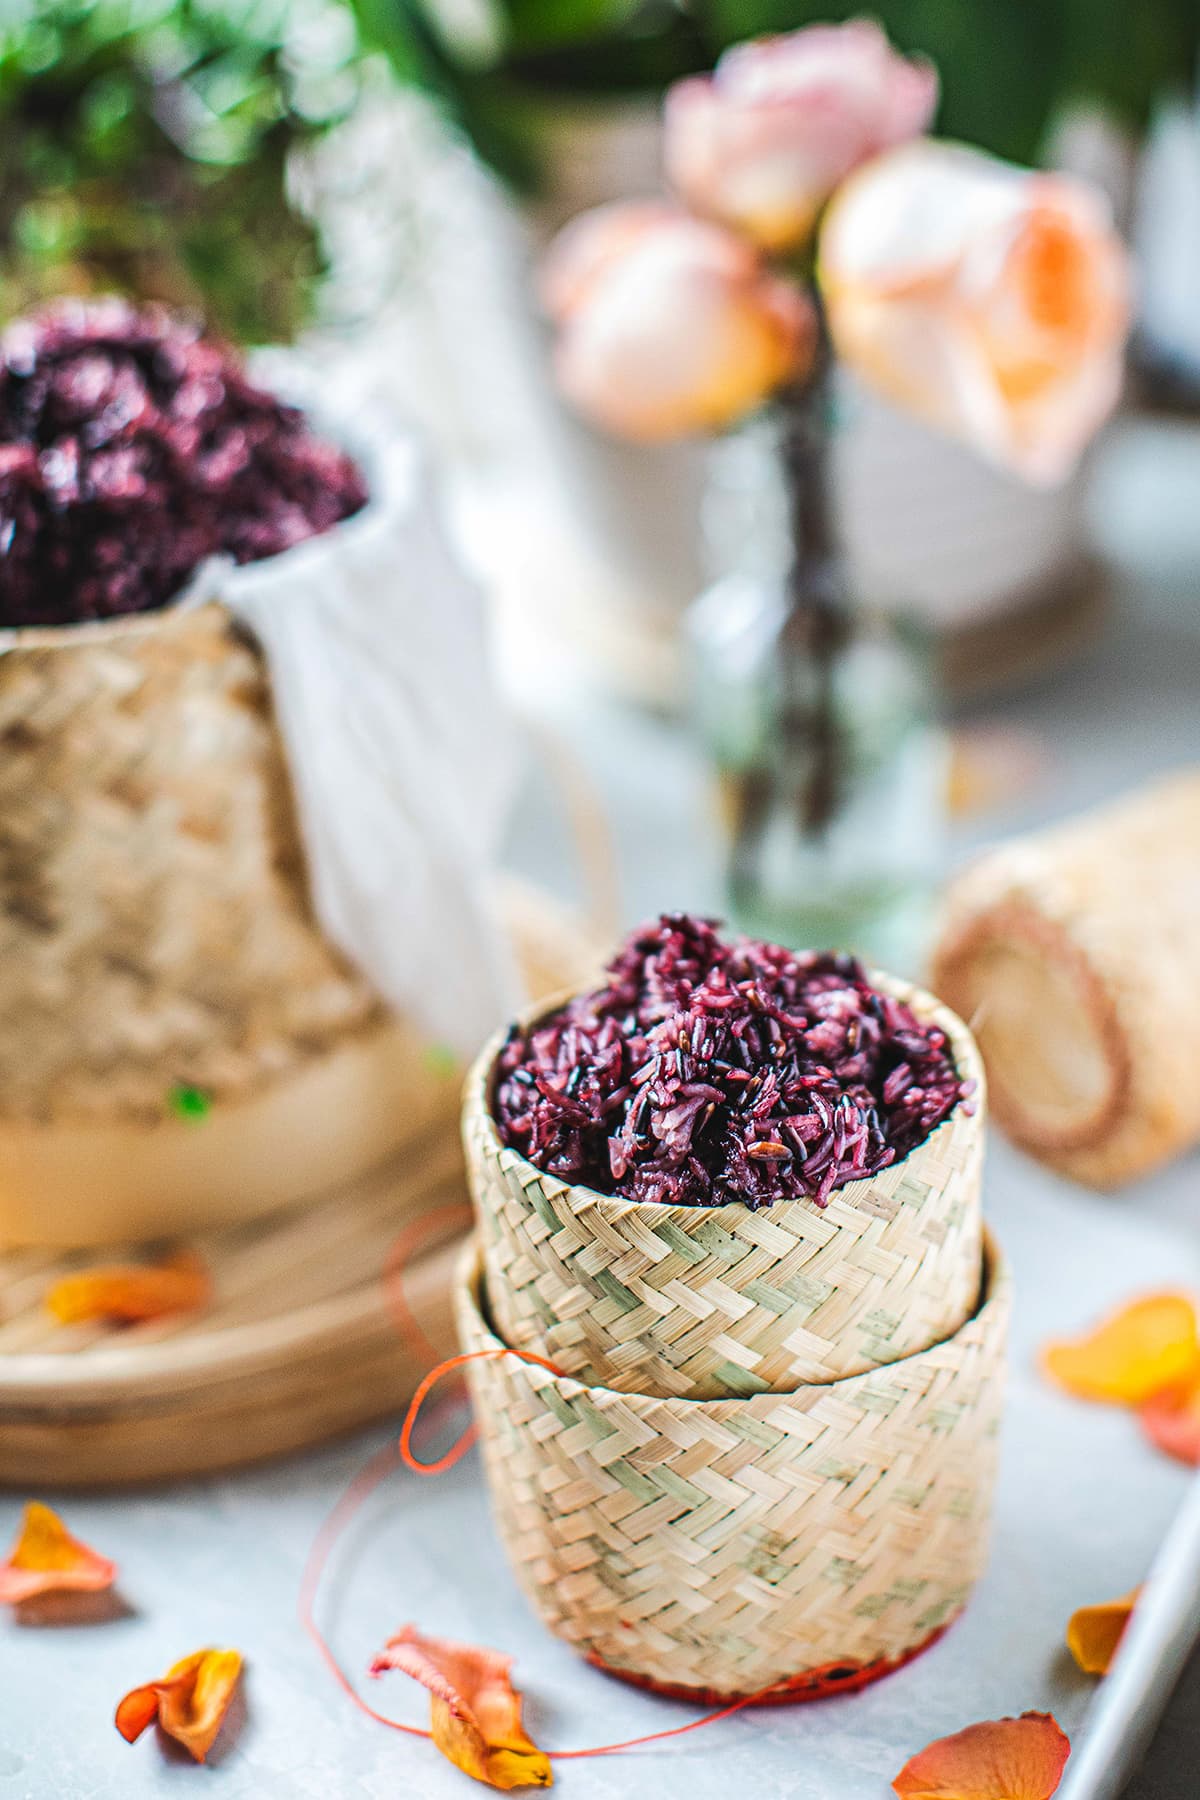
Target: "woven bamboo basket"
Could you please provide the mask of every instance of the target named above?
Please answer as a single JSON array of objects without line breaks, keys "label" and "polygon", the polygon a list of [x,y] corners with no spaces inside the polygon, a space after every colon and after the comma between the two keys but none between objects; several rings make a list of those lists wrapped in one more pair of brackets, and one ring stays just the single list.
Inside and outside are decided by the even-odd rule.
[{"label": "woven bamboo basket", "polygon": [[981,1307],[952,1338],[882,1369],[793,1392],[707,1402],[624,1393],[581,1384],[508,1354],[486,1319],[478,1249],[461,1266],[456,1318],[463,1350],[494,1352],[468,1365],[468,1376],[499,1533],[517,1576],[545,1625],[588,1659],[630,1679],[705,1699],[751,1695],[780,1682],[796,1693],[828,1690],[832,1676],[856,1685],[909,1659],[958,1614],[985,1564],[997,1454],[1010,1293],[1007,1266],[989,1241]]},{"label": "woven bamboo basket", "polygon": [[[219,604],[79,627],[4,633],[0,672],[0,1240],[78,1244],[171,1231],[177,1206],[193,1228],[248,1216],[352,1178],[398,1149],[411,1129],[420,1134],[441,1101],[432,1073],[421,1074],[421,1047],[322,935],[311,913],[289,779],[262,657]],[[209,1105],[202,1129],[173,1114],[173,1097],[196,1090]],[[411,1109],[396,1106],[397,1081],[411,1077]]]},{"label": "woven bamboo basket", "polygon": [[0,1243],[75,1246],[158,1237],[243,1221],[346,1184],[423,1140],[432,1128],[456,1133],[462,1068],[411,1023],[394,1015],[321,932],[312,911],[289,773],[263,656],[220,603],[83,626],[0,633]]},{"label": "woven bamboo basket", "polygon": [[[453,1277],[470,1212],[457,1133],[458,1081],[447,1081],[451,1119],[356,1181],[253,1221],[199,1231],[181,1217],[175,1249],[189,1248],[201,1257],[212,1277],[213,1299],[202,1309],[120,1327],[101,1320],[62,1325],[49,1313],[45,1297],[55,1281],[96,1265],[147,1261],[139,1247],[116,1242],[93,1251],[0,1247],[0,1487],[89,1486],[180,1479],[284,1454],[403,1409],[424,1373],[453,1347]],[[503,888],[503,908],[525,985],[531,994],[553,992],[567,982],[585,982],[597,963],[597,943],[570,911],[548,895],[510,879]]]},{"label": "woven bamboo basket", "polygon": [[1200,1141],[1200,772],[1189,769],[1051,830],[1004,844],[971,865],[948,889],[932,975],[939,992],[974,1021],[991,1082],[996,1119],[1020,1145],[1069,1176],[1099,1187],[1118,1186]]},{"label": "woven bamboo basket", "polygon": [[464,1138],[492,1312],[497,1329],[508,1344],[543,1356],[579,1380],[620,1390],[707,1399],[769,1391],[786,1392],[805,1382],[833,1380],[896,1360],[953,1334],[972,1313],[978,1301],[982,1240],[983,1072],[973,1040],[961,1020],[929,995],[885,976],[871,978],[947,1032],[960,1073],[979,1084],[969,1110],[961,1105],[903,1162],[834,1192],[824,1209],[806,1200],[784,1201],[755,1212],[738,1203],[713,1208],[630,1202],[561,1182],[502,1144],[490,1109],[494,1064],[502,1039],[490,1042],[468,1077],[464,1105]]}]

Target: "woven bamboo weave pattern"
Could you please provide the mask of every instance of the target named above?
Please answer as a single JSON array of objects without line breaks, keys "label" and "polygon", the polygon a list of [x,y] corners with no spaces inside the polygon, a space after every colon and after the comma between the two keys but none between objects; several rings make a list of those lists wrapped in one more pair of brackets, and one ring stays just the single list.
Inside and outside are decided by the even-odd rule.
[{"label": "woven bamboo weave pattern", "polygon": [[262,659],[216,604],[69,632],[16,634],[0,655],[0,1093],[3,1112],[18,1118],[159,1117],[170,1084],[193,1083],[218,1097],[242,1097],[383,1017],[372,991],[321,936],[311,915],[291,793]]},{"label": "woven bamboo weave pattern", "polygon": [[491,1074],[498,1043],[489,1045],[468,1079],[463,1126],[490,1301],[497,1330],[511,1346],[536,1352],[580,1380],[626,1391],[708,1398],[791,1389],[804,1382],[831,1380],[895,1360],[952,1334],[976,1308],[982,1243],[981,1190],[984,1097],[979,1056],[962,1022],[929,997],[896,983],[883,983],[948,1032],[961,1074],[980,1083],[970,1112],[961,1107],[901,1163],[835,1192],[824,1210],[809,1201],[784,1201],[756,1213],[739,1204],[710,1208],[634,1203],[566,1185],[502,1144],[490,1112]]},{"label": "woven bamboo weave pattern", "polygon": [[1200,770],[1189,769],[1049,830],[999,846],[964,871],[948,890],[934,964],[938,990],[977,1020],[981,1048],[989,1067],[996,1119],[1017,1142],[1070,1177],[1101,1187],[1115,1187],[1200,1142],[1200,796]]},{"label": "woven bamboo weave pattern", "polygon": [[[499,1530],[515,1572],[545,1625],[574,1648],[615,1670],[669,1685],[740,1695],[839,1661],[866,1665],[911,1651],[962,1608],[985,1563],[997,1452],[1011,1283],[1001,1258],[990,1248],[983,1305],[954,1338],[887,1368],[789,1394],[699,1403],[591,1388],[506,1355],[470,1363],[468,1375]],[[461,1270],[457,1307],[460,1342],[467,1351],[501,1347],[482,1315],[478,1252]]]},{"label": "woven bamboo weave pattern", "polygon": [[[395,1155],[358,1177],[263,1218],[201,1231],[186,1208],[162,1219],[160,1231],[178,1230],[176,1246],[196,1249],[213,1275],[215,1297],[205,1309],[120,1328],[97,1322],[60,1326],[46,1309],[45,1296],[54,1279],[98,1263],[140,1261],[150,1255],[137,1244],[110,1242],[85,1251],[0,1246],[0,1486],[84,1485],[168,1479],[225,1468],[294,1450],[402,1409],[424,1373],[453,1347],[453,1280],[469,1212],[456,1120],[458,1080],[445,1076],[445,1111]],[[503,910],[529,995],[545,994],[586,978],[597,962],[597,944],[570,911],[542,891],[508,879],[502,889]]]}]

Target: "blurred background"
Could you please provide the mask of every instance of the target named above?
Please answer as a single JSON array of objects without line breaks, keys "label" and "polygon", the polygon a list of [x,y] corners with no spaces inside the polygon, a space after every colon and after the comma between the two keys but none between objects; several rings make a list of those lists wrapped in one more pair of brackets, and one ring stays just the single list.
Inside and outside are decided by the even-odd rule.
[{"label": "blurred background", "polygon": [[[662,193],[662,97],[744,38],[859,14],[840,0],[0,0],[0,324],[55,295],[117,292],[195,310],[237,347],[285,346],[347,414],[386,401],[424,443],[458,549],[484,595],[498,675],[529,748],[504,857],[537,901],[529,928],[551,989],[567,984],[553,929],[567,919],[572,957],[664,908],[714,914],[794,944],[840,944],[906,975],[923,973],[945,878],[981,846],[1007,840],[1020,876],[1025,834],[1200,759],[1200,0],[867,0],[899,52],[930,58],[941,76],[935,132],[1021,164],[1079,174],[1102,186],[1135,265],[1134,315],[1121,402],[1065,481],[1033,486],[868,392],[845,360],[819,395],[844,607],[831,688],[813,690],[809,641],[787,641],[778,608],[792,552],[778,441],[760,418],[717,437],[648,446],[601,436],[558,393],[537,272],[554,234],[584,208]],[[1145,883],[1122,880],[1135,856],[1119,830],[1083,866],[1062,967],[1088,976],[1084,945],[1121,1008],[1128,1006],[1149,1124],[1172,1112],[1183,1125],[1103,1180],[1116,1182],[1194,1146],[1200,1131],[1199,777],[1188,799],[1146,802]],[[1060,1321],[1062,1270],[1089,1293],[1083,1215],[1002,1148],[991,1180],[1030,1306],[1026,1349]],[[1190,1265],[1143,1234],[1148,1219],[1195,1238],[1195,1161],[1139,1184],[1119,1240],[1116,1212],[1095,1206],[1097,1296],[1146,1269]],[[339,1190],[305,1264],[349,1290],[368,1269],[373,1308],[397,1198],[389,1186],[360,1244]],[[1042,1104],[1062,993],[1053,934],[1010,1060]],[[837,739],[836,781],[814,826],[820,754],[777,728],[792,702]],[[257,1567],[264,1526],[248,1507],[247,1553],[205,1551],[205,1569]],[[438,1105],[458,1110],[455,1056],[430,1042]],[[10,1323],[9,1345],[44,1342],[39,1274],[29,1318]],[[269,1249],[251,1247],[258,1281],[271,1269],[270,1307],[290,1304]],[[343,1469],[330,1460],[295,1491],[313,1506]],[[1047,1162],[1092,1181],[1038,1137],[1012,1132]],[[348,1338],[341,1380],[358,1406],[358,1340]],[[452,722],[470,711],[450,683],[430,699]],[[1064,1083],[1093,1067],[1065,1030]],[[1103,1541],[1090,1520],[1061,1541],[1083,1553]],[[461,1191],[456,1122],[449,1121],[447,1181]],[[753,881],[737,861],[752,814]],[[396,1326],[362,1313],[393,1355]],[[275,1537],[281,1483],[262,1486]],[[1119,1529],[1154,1516],[1122,1501]],[[203,1509],[226,1534],[234,1504]],[[205,1093],[185,1087],[173,1098],[207,1111]],[[987,1036],[986,1005],[960,1007]]]},{"label": "blurred background", "polygon": [[[576,798],[593,834],[614,833],[623,912],[632,916],[664,904],[724,906],[719,781],[688,718],[688,609],[718,576],[777,557],[768,469],[750,431],[725,443],[635,447],[602,438],[571,414],[553,390],[533,271],[552,232],[583,206],[661,190],[659,108],[664,88],[740,39],[858,10],[820,0],[226,0],[7,0],[0,12],[0,306],[7,317],[56,292],[117,289],[199,308],[222,333],[244,345],[300,341],[336,379],[382,387],[430,442],[464,549],[486,582],[505,686],[579,763]],[[1200,670],[1200,521],[1200,129],[1195,102],[1200,0],[1150,0],[1122,9],[1101,0],[884,0],[873,8],[899,49],[932,57],[943,85],[937,130],[1008,158],[1077,170],[1103,183],[1138,261],[1138,303],[1125,404],[1072,479],[1054,490],[1029,488],[840,380],[834,453],[836,511],[857,596],[915,621],[929,643],[952,736],[943,772],[949,827],[930,854],[953,858],[978,838],[1063,812],[1195,753]],[[534,777],[515,824],[514,856],[551,887],[569,886],[558,797]]]}]

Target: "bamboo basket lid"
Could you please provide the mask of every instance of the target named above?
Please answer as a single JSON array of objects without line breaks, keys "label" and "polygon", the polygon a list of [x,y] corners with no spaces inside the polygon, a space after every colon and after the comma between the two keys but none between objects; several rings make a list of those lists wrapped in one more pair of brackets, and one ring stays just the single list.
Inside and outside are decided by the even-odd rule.
[{"label": "bamboo basket lid", "polygon": [[[29,1248],[0,1252],[0,1484],[24,1487],[126,1484],[202,1474],[290,1453],[403,1408],[425,1371],[453,1348],[451,1289],[454,1264],[469,1212],[456,1122],[435,1128],[382,1165],[309,1201],[243,1224],[188,1236],[214,1276],[215,1300],[205,1311],[123,1329],[56,1325],[44,1308],[46,1290],[59,1275],[102,1262],[138,1260],[144,1253],[119,1244],[81,1253]],[[534,890],[520,889],[515,936],[531,994],[587,979],[595,959],[591,940],[565,910]],[[389,1258],[404,1266],[403,1278],[388,1279]]]}]

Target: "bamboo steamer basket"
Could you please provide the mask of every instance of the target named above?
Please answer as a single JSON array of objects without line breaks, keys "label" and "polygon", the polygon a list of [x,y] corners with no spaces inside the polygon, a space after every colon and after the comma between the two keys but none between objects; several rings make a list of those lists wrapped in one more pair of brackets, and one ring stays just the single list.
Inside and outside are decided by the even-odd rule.
[{"label": "bamboo steamer basket", "polygon": [[[256,1220],[185,1234],[175,1247],[194,1250],[209,1270],[214,1293],[204,1308],[121,1327],[99,1320],[62,1325],[46,1309],[52,1283],[94,1265],[146,1261],[139,1247],[117,1242],[96,1250],[0,1249],[0,1485],[36,1492],[42,1486],[124,1485],[207,1474],[291,1452],[402,1410],[427,1370],[454,1348],[453,1281],[470,1212],[457,1132],[443,1125],[357,1180]],[[510,879],[503,888],[503,911],[527,991],[540,995],[588,978],[597,961],[595,939],[575,914],[548,895]],[[458,1082],[448,1082],[456,1119]]]},{"label": "bamboo steamer basket", "polygon": [[[75,1245],[161,1236],[239,1221],[353,1180],[454,1116],[458,1075],[409,1023],[395,1017],[320,931],[312,913],[288,772],[262,656],[219,603],[85,626],[0,633],[0,1242]],[[202,1122],[176,1116],[171,1099],[194,1088],[209,1102]]]},{"label": "bamboo steamer basket", "polygon": [[971,1034],[948,1008],[906,983],[873,973],[874,982],[946,1032],[960,1075],[978,1084],[969,1109],[962,1104],[902,1162],[833,1192],[825,1209],[807,1200],[787,1200],[754,1212],[739,1202],[713,1208],[632,1202],[563,1183],[502,1143],[491,1111],[494,1068],[503,1036],[488,1044],[468,1076],[464,1105],[464,1140],[492,1315],[499,1333],[512,1347],[543,1356],[580,1381],[625,1391],[704,1398],[792,1389],[804,1383],[836,1380],[906,1356],[954,1333],[978,1305],[983,1230],[981,1196],[985,1101],[983,1069]]},{"label": "bamboo steamer basket", "polygon": [[1097,1187],[1117,1187],[1200,1141],[1200,772],[1190,769],[1050,830],[1008,842],[982,857],[949,886],[935,954],[933,980],[938,992],[972,1020],[988,1070],[996,1120],[1017,1143],[1064,1174]]},{"label": "bamboo steamer basket", "polygon": [[913,1656],[960,1612],[985,1564],[996,1466],[1010,1297],[1009,1273],[995,1245],[988,1242],[982,1305],[951,1338],[879,1370],[790,1392],[704,1402],[589,1387],[508,1354],[487,1318],[478,1250],[460,1268],[456,1318],[463,1351],[488,1353],[468,1364],[468,1377],[499,1533],[518,1580],[547,1627],[592,1662],[635,1681],[706,1701],[743,1696],[780,1684],[797,1694],[868,1681]]}]

